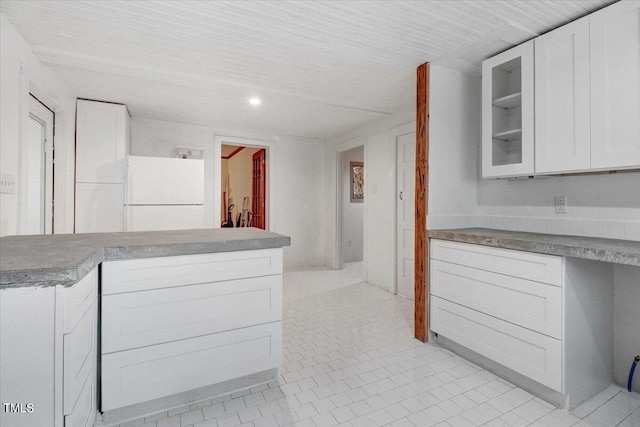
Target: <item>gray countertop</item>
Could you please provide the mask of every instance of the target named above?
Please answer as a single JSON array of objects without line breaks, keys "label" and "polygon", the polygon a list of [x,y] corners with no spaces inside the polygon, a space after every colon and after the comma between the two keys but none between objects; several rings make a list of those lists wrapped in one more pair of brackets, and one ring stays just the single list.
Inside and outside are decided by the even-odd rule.
[{"label": "gray countertop", "polygon": [[76,282],[103,261],[223,252],[276,248],[290,245],[290,237],[253,228],[222,228],[211,229],[138,232],[114,233],[9,236],[0,238],[0,288],[11,286],[35,286],[70,285]]},{"label": "gray countertop", "polygon": [[430,230],[427,237],[438,239],[468,243],[554,255],[586,259],[614,263],[640,266],[640,241],[635,241],[545,234],[478,228],[470,228],[466,229]]}]

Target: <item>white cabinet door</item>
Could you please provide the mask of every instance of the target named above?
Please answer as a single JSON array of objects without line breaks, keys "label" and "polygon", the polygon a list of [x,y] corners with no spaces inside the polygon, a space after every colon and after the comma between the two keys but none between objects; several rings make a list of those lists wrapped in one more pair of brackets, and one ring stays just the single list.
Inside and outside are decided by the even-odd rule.
[{"label": "white cabinet door", "polygon": [[552,337],[558,339],[562,339],[562,288],[551,285],[504,275],[456,264],[432,260],[430,267],[431,294],[489,315]]},{"label": "white cabinet door", "polygon": [[107,354],[102,356],[102,392],[101,411],[106,411],[203,387],[279,367],[282,362],[282,321],[248,327],[230,331]]},{"label": "white cabinet door", "polygon": [[535,39],[535,173],[557,173],[589,169],[591,160],[590,151],[590,138],[589,21],[588,17],[568,24]]},{"label": "white cabinet door", "polygon": [[550,388],[562,392],[562,341],[538,333],[437,297],[432,295],[430,317],[432,330],[470,349]]},{"label": "white cabinet door", "polygon": [[640,166],[640,1],[622,1],[597,12],[590,16],[591,69],[591,141],[591,166],[595,169],[608,169]]},{"label": "white cabinet door", "polygon": [[97,303],[94,297],[94,302],[70,334],[63,335],[64,380],[64,414],[68,415],[75,412],[79,400],[82,393],[82,389],[87,381],[94,381],[97,374],[96,366],[97,360],[97,342],[98,336],[97,323]]},{"label": "white cabinet door", "polygon": [[222,281],[111,295],[105,295],[102,299],[101,350],[103,354],[169,342],[261,324],[282,320],[282,275],[269,276]]},{"label": "white cabinet door", "polygon": [[533,41],[529,41],[486,60],[482,63],[482,178],[534,175],[534,58]]},{"label": "white cabinet door", "polygon": [[77,233],[114,232],[120,232],[124,231],[124,223],[123,184],[83,183],[78,183],[76,186],[75,231]]},{"label": "white cabinet door", "polygon": [[124,183],[125,173],[125,157],[129,142],[129,116],[125,105],[83,100],[77,100],[76,146],[76,182]]}]

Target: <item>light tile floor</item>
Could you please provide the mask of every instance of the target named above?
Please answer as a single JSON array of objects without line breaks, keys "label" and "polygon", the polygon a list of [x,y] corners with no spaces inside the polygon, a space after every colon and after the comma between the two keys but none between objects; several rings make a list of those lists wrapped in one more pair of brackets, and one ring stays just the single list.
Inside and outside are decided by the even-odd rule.
[{"label": "light tile floor", "polygon": [[412,302],[393,295],[361,281],[362,263],[353,263],[341,271],[321,269],[285,273],[284,365],[277,380],[246,390],[125,423],[120,426],[171,427],[282,427],[287,425],[304,427],[361,426],[417,427],[510,426],[559,427],[563,426],[640,427],[640,395],[628,393],[617,386],[612,386],[570,414],[553,406],[470,362],[433,343],[422,344],[412,338]]}]

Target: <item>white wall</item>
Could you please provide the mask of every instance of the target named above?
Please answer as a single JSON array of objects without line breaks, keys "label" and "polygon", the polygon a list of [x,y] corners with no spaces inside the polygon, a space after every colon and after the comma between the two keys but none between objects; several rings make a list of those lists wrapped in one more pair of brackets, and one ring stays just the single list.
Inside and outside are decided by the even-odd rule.
[{"label": "white wall", "polygon": [[367,201],[361,202],[351,202],[350,198],[351,186],[351,179],[350,162],[364,162],[364,146],[360,146],[342,153],[342,222],[343,226],[342,241],[342,262],[349,262],[361,261],[363,257],[364,205]]},{"label": "white wall", "polygon": [[[478,189],[477,209],[479,225],[491,227],[557,234],[566,234],[634,240],[640,240],[640,173],[624,173],[622,174],[543,178],[518,181],[496,180],[484,180],[479,182]],[[555,196],[567,196],[568,214],[555,214],[553,205]]]},{"label": "white wall", "polygon": [[132,117],[131,124],[131,155],[170,157],[175,145],[203,148],[205,152],[205,219],[207,227],[214,227],[214,191],[213,148],[215,135],[221,135],[262,140],[269,144],[273,155],[277,157],[277,166],[270,169],[277,200],[270,200],[274,205],[274,220],[271,231],[290,236],[292,242],[290,247],[285,248],[285,269],[324,265],[324,213],[322,205],[322,187],[324,180],[323,162],[319,161],[323,155],[323,146],[320,141],[307,139],[254,134],[231,129],[216,129],[205,126]]},{"label": "white wall", "polygon": [[481,82],[480,77],[473,77],[452,69],[433,66],[430,69],[430,83],[429,106],[430,110],[429,137],[429,157],[428,228],[468,227],[477,209],[478,149],[480,142],[480,106]]},{"label": "white wall", "polygon": [[55,218],[54,229],[56,233],[73,232],[73,226],[75,98],[69,89],[32,54],[30,47],[5,18],[0,15],[0,91],[2,95],[0,99],[0,172],[15,175],[17,182],[15,194],[0,194],[0,235],[13,235],[21,232],[27,217],[26,213],[20,212],[20,189],[25,187],[25,180],[20,178],[24,168],[20,149],[21,145],[26,141],[29,110],[29,92],[33,94],[55,112],[55,148],[56,158],[54,184],[55,202]]},{"label": "white wall", "polygon": [[337,188],[336,179],[337,153],[361,145],[365,145],[365,170],[364,245],[363,249],[364,257],[365,278],[368,283],[378,286],[391,292],[395,292],[395,186],[396,181],[395,146],[393,128],[415,120],[415,99],[407,99],[407,107],[389,116],[385,116],[350,131],[327,142],[324,167],[326,180],[324,201],[326,239],[325,244],[325,264],[332,268],[338,268],[340,262],[336,257],[336,227],[337,219],[336,200]]}]

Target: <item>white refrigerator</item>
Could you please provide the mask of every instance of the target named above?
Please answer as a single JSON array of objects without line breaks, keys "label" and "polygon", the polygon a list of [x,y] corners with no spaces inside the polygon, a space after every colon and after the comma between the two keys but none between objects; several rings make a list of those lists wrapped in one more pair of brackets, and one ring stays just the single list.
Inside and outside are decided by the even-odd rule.
[{"label": "white refrigerator", "polygon": [[132,156],[127,156],[127,180],[125,192],[125,231],[132,231],[172,230],[204,228],[204,159],[187,159]]}]

